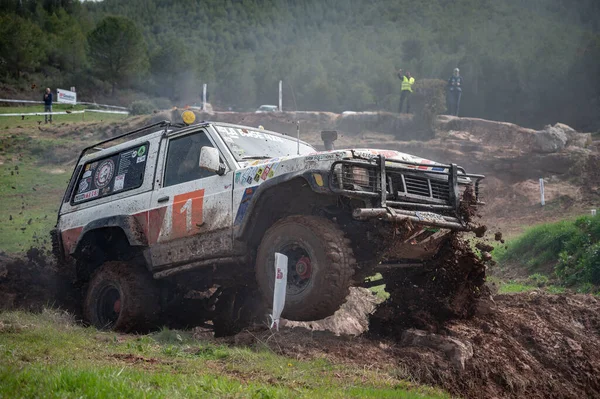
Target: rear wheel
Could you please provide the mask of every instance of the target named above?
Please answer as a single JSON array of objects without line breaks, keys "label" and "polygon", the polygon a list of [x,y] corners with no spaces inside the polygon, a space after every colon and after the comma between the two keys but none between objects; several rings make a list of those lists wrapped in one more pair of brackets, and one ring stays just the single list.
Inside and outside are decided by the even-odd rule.
[{"label": "rear wheel", "polygon": [[265,233],[258,250],[256,268],[256,276],[259,287],[268,304],[272,305],[274,281],[274,264],[276,251],[288,256],[288,270],[286,294],[286,300],[282,316],[288,319],[304,321],[321,319],[331,315],[344,303],[349,292],[356,263],[349,239],[345,238],[343,231],[334,223],[326,218],[313,216],[291,216],[277,222]]},{"label": "rear wheel", "polygon": [[92,325],[100,329],[121,331],[125,332],[146,330],[155,326],[159,311],[159,297],[156,283],[151,276],[149,272],[142,267],[132,265],[125,262],[106,262],[94,274],[89,284],[83,308],[85,319]]}]

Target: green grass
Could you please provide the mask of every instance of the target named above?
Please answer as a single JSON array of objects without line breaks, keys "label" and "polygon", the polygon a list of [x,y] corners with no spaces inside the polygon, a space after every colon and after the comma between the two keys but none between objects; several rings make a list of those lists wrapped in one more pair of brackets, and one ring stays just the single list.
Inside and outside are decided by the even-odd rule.
[{"label": "green grass", "polygon": [[[126,119],[127,115],[119,114],[110,114],[102,113],[89,112],[81,114],[53,115],[53,125],[70,122],[108,122]],[[44,126],[45,116],[25,116],[23,120],[21,116],[0,116],[0,131],[13,128],[27,128],[40,126],[39,122]],[[0,114],[19,113],[25,113],[44,112],[44,105],[32,105],[30,106],[8,107],[0,107]],[[89,107],[79,105],[73,106],[65,104],[53,104],[53,111],[82,110]]]},{"label": "green grass", "polygon": [[447,394],[436,389],[418,386],[396,378],[394,369],[369,369],[358,366],[336,364],[324,359],[302,361],[277,355],[267,348],[230,347],[193,339],[189,333],[169,330],[142,336],[125,336],[77,326],[69,315],[54,310],[46,310],[40,314],[17,312],[0,313],[0,398],[22,397],[27,398],[77,398],[81,397],[102,398],[118,397],[139,398],[185,397],[270,398],[308,397],[333,398],[450,398]]},{"label": "green grass", "polygon": [[55,225],[58,206],[71,173],[60,169],[49,171],[26,162],[19,162],[14,164],[5,164],[0,166],[0,196],[2,200],[2,206],[0,210],[0,250],[8,252],[19,252],[35,244],[44,244],[44,240],[49,240],[48,232]]},{"label": "green grass", "polygon": [[501,267],[508,264],[522,265],[528,272],[540,272],[557,279],[561,285],[572,286],[587,284],[594,286],[600,285],[600,217],[583,216],[573,220],[566,220],[555,223],[542,224],[526,230],[524,234],[507,242],[507,248],[501,246],[493,252]]},{"label": "green grass", "polygon": [[[108,124],[97,124],[101,121],[114,123],[124,119],[124,115],[87,113],[83,123],[81,114],[56,116],[53,125],[38,124],[44,117],[26,117],[24,121],[19,117],[0,117],[0,252],[16,253],[28,249],[31,245],[49,247],[49,231],[55,225],[57,210],[71,175],[73,164],[82,148],[100,139],[93,137],[97,132]],[[43,111],[43,105],[23,107],[0,107],[0,113],[29,112]],[[55,110],[71,109],[71,105],[54,105]],[[83,109],[81,105],[72,109]]]}]

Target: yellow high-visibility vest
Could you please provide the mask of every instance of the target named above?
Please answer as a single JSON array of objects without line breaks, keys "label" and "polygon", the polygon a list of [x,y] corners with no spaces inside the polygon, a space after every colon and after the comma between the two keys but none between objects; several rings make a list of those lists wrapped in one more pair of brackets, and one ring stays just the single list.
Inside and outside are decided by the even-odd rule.
[{"label": "yellow high-visibility vest", "polygon": [[414,84],[415,80],[412,76],[409,80],[406,76],[403,76],[401,88],[402,91],[408,90],[408,91],[412,92],[412,85]]}]

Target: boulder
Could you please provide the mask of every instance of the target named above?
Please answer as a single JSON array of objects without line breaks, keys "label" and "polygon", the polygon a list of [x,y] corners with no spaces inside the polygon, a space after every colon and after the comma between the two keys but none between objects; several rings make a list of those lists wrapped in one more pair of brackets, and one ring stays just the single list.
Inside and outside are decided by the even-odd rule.
[{"label": "boulder", "polygon": [[306,322],[293,321],[282,319],[281,325],[290,328],[300,327],[315,331],[330,331],[336,335],[359,335],[368,330],[369,315],[373,312],[380,301],[370,290],[363,288],[352,287],[345,303],[333,315],[322,320]]},{"label": "boulder", "polygon": [[567,135],[563,129],[559,127],[547,125],[544,129],[535,133],[535,139],[533,149],[534,152],[545,153],[554,153],[559,151],[566,147],[568,139]]},{"label": "boulder", "polygon": [[473,346],[469,341],[463,340],[459,340],[453,337],[447,337],[415,329],[410,329],[403,332],[400,344],[403,346],[417,346],[429,348],[443,353],[450,362],[459,370],[464,370],[466,362],[473,357]]}]

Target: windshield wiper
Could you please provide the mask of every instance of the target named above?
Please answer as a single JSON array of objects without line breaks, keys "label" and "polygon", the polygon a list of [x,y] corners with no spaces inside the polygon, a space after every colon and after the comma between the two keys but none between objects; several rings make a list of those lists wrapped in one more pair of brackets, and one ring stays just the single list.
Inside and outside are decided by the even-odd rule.
[{"label": "windshield wiper", "polygon": [[241,158],[242,160],[249,159],[270,159],[273,157],[269,156],[246,156]]}]

